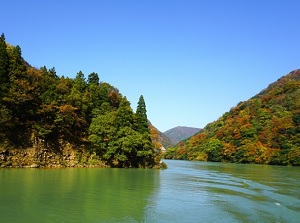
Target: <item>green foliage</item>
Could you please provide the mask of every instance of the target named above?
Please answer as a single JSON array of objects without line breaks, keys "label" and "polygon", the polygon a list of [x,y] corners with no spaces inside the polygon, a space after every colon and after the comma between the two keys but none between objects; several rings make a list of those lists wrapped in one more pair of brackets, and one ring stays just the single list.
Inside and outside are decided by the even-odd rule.
[{"label": "green foliage", "polygon": [[3,33],[0,38],[0,99],[3,97],[8,86],[7,87],[9,68],[9,56],[6,48],[7,48],[6,42],[5,41],[5,37]]},{"label": "green foliage", "polygon": [[300,109],[300,70],[296,70],[281,78],[259,94],[245,102],[241,102],[213,123],[209,123],[200,133],[192,137],[185,142],[177,145],[173,148],[168,150],[165,156],[166,158],[179,159],[201,160],[244,163],[273,164],[280,165],[290,165],[299,166],[300,148],[300,117],[299,113]]},{"label": "green foliage", "polygon": [[137,129],[138,132],[142,133],[146,132],[149,133],[148,124],[147,114],[145,102],[143,96],[141,95],[139,99],[136,111],[136,115]]},{"label": "green foliage", "polygon": [[220,140],[213,138],[211,138],[206,144],[206,148],[205,150],[208,156],[208,158],[210,161],[219,162],[221,161],[222,155],[223,144],[222,143]]},{"label": "green foliage", "polygon": [[56,76],[55,67],[48,70],[45,66],[38,69],[32,67],[22,58],[20,46],[13,47],[6,44],[4,35],[1,35],[0,43],[0,143],[16,148],[33,147],[46,147],[60,152],[65,144],[66,145],[87,150],[91,154],[106,165],[116,167],[153,167],[157,164],[159,153],[155,153],[148,128],[145,102],[141,97],[137,115],[134,113],[128,100],[120,94],[118,89],[105,82],[99,83],[98,73],[91,73],[86,81],[83,73],[79,71],[74,79]]},{"label": "green foliage", "polygon": [[92,120],[89,130],[89,139],[92,144],[92,148],[111,166],[116,167],[151,167],[155,165],[154,156],[154,148],[148,133],[139,133],[135,128],[136,124],[134,118],[134,114],[126,97],[123,97],[117,110],[111,109],[113,110],[106,109],[109,105],[109,103],[103,103],[100,109],[94,111],[94,117]]},{"label": "green foliage", "polygon": [[117,128],[128,127],[132,128],[134,123],[134,115],[132,110],[130,106],[130,102],[128,101],[126,97],[122,98],[118,109],[117,110],[115,123],[117,127]]},{"label": "green foliage", "polygon": [[89,129],[89,140],[92,144],[95,151],[100,154],[104,154],[108,148],[109,147],[109,143],[115,139],[116,128],[115,125],[116,112],[114,111],[110,111],[112,112],[108,112],[105,114],[99,114],[94,118],[92,120]]},{"label": "green foliage", "polygon": [[99,84],[99,77],[97,73],[93,72],[92,73],[88,75],[88,84],[100,85]]}]

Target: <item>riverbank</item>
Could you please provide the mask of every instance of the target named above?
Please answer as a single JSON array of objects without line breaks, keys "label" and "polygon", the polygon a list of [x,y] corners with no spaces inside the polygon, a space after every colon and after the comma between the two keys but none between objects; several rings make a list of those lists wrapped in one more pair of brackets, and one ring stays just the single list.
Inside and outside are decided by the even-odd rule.
[{"label": "riverbank", "polygon": [[[0,168],[70,168],[68,167],[75,168],[95,167],[106,168],[112,168],[94,152],[92,153],[84,149],[76,149],[67,146],[62,149],[58,151],[53,150],[42,147],[34,147],[18,149],[8,149],[0,148]],[[155,169],[166,169],[167,167],[165,163],[158,163],[151,168]]]},{"label": "riverbank", "polygon": [[76,150],[67,147],[58,152],[45,148],[36,148],[32,148],[16,149],[0,149],[0,167],[3,168],[50,168],[73,167],[108,167],[95,153],[91,153],[84,150]]}]

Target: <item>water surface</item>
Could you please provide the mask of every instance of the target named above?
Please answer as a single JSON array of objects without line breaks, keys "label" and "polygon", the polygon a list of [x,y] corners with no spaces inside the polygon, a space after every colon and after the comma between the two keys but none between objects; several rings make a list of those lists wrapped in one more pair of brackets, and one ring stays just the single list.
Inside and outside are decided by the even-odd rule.
[{"label": "water surface", "polygon": [[0,222],[130,222],[249,222],[299,222],[300,216],[300,169],[291,167],[231,164],[165,160],[168,166],[168,170],[118,169],[85,168],[47,169],[0,169]]}]

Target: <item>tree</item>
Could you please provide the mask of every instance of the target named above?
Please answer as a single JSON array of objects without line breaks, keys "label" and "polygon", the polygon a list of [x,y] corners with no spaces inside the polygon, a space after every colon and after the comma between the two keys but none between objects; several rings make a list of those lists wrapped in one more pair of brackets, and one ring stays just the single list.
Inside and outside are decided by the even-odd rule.
[{"label": "tree", "polygon": [[220,162],[221,160],[223,146],[221,141],[217,139],[213,138],[211,138],[207,143],[206,147],[206,151],[208,156],[208,159],[209,161]]},{"label": "tree", "polygon": [[99,85],[99,77],[97,73],[93,72],[92,73],[88,75],[88,84],[92,84]]},{"label": "tree", "polygon": [[85,89],[86,85],[86,83],[84,75],[82,72],[83,71],[79,71],[76,76],[74,80],[74,86],[79,92],[83,93]]},{"label": "tree", "polygon": [[141,95],[139,99],[137,108],[135,116],[136,116],[136,121],[137,131],[140,133],[150,133],[148,126],[148,121],[147,116],[146,105],[143,96]]},{"label": "tree", "polygon": [[26,64],[22,56],[22,52],[20,46],[18,45],[14,47],[10,47],[8,52],[9,56],[9,62],[10,60],[9,69],[9,76],[11,80],[22,78],[26,77],[26,68],[27,70]]},{"label": "tree", "polygon": [[7,45],[6,47],[5,37],[3,33],[0,38],[0,102],[3,96],[5,90],[6,91],[7,86],[8,82],[9,62],[9,57],[6,49]]},{"label": "tree", "polygon": [[67,98],[67,103],[71,104],[72,106],[77,107],[80,111],[81,113],[86,114],[88,110],[88,100],[85,94],[86,90],[86,85],[87,87],[85,80],[84,75],[80,70],[73,81],[73,84],[70,93]]},{"label": "tree", "polygon": [[89,129],[89,141],[91,142],[93,150],[97,152],[97,153],[101,155],[109,153],[110,148],[109,147],[109,143],[114,140],[116,136],[116,132],[115,123],[116,112],[112,111],[111,112],[101,113],[92,119]]},{"label": "tree", "polygon": [[3,98],[7,92],[8,88],[9,80],[8,76],[9,70],[9,57],[6,48],[6,46],[5,37],[3,33],[0,38],[0,140],[1,138],[2,133],[4,133],[7,128],[7,126],[11,120],[11,111],[4,106],[3,103]]},{"label": "tree", "polygon": [[55,69],[54,67],[48,70],[47,69],[45,66],[40,69],[40,70],[42,78],[41,79],[39,83],[40,92],[39,93],[39,97],[41,100],[43,104],[50,104],[57,101],[59,97],[59,95],[57,92],[57,87],[59,83],[59,79],[56,74]]},{"label": "tree", "polygon": [[121,100],[119,107],[117,111],[116,121],[116,125],[119,129],[126,126],[131,128],[133,125],[134,120],[132,108],[130,107],[130,103],[125,96]]}]

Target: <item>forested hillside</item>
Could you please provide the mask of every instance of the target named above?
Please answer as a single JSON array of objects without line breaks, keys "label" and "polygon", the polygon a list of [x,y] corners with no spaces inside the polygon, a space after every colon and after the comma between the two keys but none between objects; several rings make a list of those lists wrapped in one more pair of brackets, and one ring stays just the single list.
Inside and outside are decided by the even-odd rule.
[{"label": "forested hillside", "polygon": [[207,125],[200,133],[192,137],[188,140],[167,151],[166,158],[178,159],[203,160],[220,162],[254,163],[261,164],[290,165],[300,166],[300,70],[296,70],[283,77],[255,96],[247,101],[240,103],[222,116],[216,121]]},{"label": "forested hillside", "polygon": [[[31,163],[26,161],[26,148],[34,148],[32,158],[34,162],[41,166],[48,166],[47,159],[51,160],[53,154],[63,154],[64,148],[71,148],[79,156],[74,158],[83,163],[89,162],[86,157],[93,157],[94,161],[101,161],[105,166],[120,167],[153,167],[158,163],[160,153],[152,142],[147,120],[146,107],[143,95],[139,100],[136,112],[132,110],[130,103],[116,88],[107,83],[100,81],[97,73],[90,73],[86,79],[83,73],[79,71],[74,79],[57,75],[54,68],[48,69],[44,67],[38,69],[30,66],[22,57],[21,48],[8,45],[2,33],[0,40],[0,166],[21,165],[30,165]],[[11,155],[19,153],[24,154],[25,160],[20,165]],[[61,164],[66,163],[69,155],[64,155],[54,162]],[[86,160],[82,160],[83,153]]]},{"label": "forested hillside", "polygon": [[177,126],[179,127],[175,127],[164,132],[165,135],[171,140],[173,144],[177,144],[179,142],[192,136],[201,130],[200,128],[187,127],[183,126]]},{"label": "forested hillside", "polygon": [[159,132],[159,138],[161,142],[161,143],[166,149],[175,145],[166,135],[167,134],[165,134],[161,132]]}]

